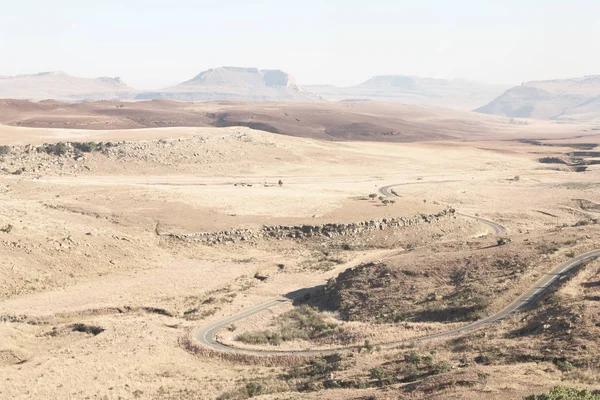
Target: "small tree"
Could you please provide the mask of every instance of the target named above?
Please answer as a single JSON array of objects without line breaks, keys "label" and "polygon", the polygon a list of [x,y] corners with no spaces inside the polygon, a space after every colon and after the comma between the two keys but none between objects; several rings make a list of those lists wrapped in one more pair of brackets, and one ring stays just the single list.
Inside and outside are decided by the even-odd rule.
[{"label": "small tree", "polygon": [[379,196],[378,200],[379,199],[381,201],[382,201],[386,198],[383,196]]},{"label": "small tree", "polygon": [[377,194],[373,193],[370,193],[368,197],[372,200],[375,200],[373,199],[377,198]]},{"label": "small tree", "polygon": [[280,181],[279,179],[278,184],[281,188],[282,187],[283,183],[281,179]]},{"label": "small tree", "polygon": [[394,200],[389,200],[389,203],[393,205],[393,203],[394,205],[396,201]]},{"label": "small tree", "polygon": [[382,203],[386,206],[390,203],[390,201],[386,199],[385,199],[381,201],[383,202]]},{"label": "small tree", "polygon": [[7,155],[11,152],[11,150],[10,146],[5,145],[1,145],[3,146],[0,146],[0,156]]}]

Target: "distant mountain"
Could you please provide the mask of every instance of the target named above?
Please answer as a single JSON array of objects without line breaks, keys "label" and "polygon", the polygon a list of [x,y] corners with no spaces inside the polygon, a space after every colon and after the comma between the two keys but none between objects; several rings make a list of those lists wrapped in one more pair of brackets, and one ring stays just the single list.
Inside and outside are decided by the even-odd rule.
[{"label": "distant mountain", "polygon": [[600,75],[580,78],[526,82],[509,90],[488,104],[475,110],[481,113],[500,115],[519,118],[556,119],[571,119],[576,120],[600,118]]},{"label": "distant mountain", "polygon": [[125,84],[118,78],[101,77],[97,78],[82,78],[71,76],[65,73],[57,71],[58,72],[47,72],[30,75],[0,76],[0,98],[26,99],[35,101],[47,99],[76,102],[80,101],[113,100],[133,98],[136,91]]},{"label": "distant mountain", "polygon": [[255,68],[221,67],[202,72],[192,79],[170,88],[158,91],[139,93],[135,99],[165,99],[183,101],[220,101],[224,100],[258,102],[309,102],[322,101],[320,97],[297,86],[293,77],[281,70],[259,70]]},{"label": "distant mountain", "polygon": [[491,100],[506,90],[509,86],[484,84],[460,79],[451,80],[399,75],[383,75],[374,77],[358,85],[349,87],[339,87],[327,85],[317,86],[306,86],[306,88],[330,101],[380,101],[443,106],[464,109],[471,109],[487,101]]}]

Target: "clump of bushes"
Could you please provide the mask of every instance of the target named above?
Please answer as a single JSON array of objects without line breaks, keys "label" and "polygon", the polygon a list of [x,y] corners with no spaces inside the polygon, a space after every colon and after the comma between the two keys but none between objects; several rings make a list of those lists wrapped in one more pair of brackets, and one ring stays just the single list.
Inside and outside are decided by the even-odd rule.
[{"label": "clump of bushes", "polygon": [[286,379],[298,379],[297,385],[298,391],[314,391],[332,388],[353,388],[382,387],[400,383],[404,383],[416,381],[426,377],[443,373],[450,371],[452,367],[448,362],[435,359],[434,354],[420,354],[413,351],[406,354],[401,358],[370,369],[367,379],[336,379],[333,373],[343,369],[343,358],[339,354],[335,354],[311,360],[303,365],[298,365],[289,370]]},{"label": "clump of bushes", "polygon": [[106,153],[107,149],[114,146],[114,144],[110,142],[71,142],[69,147],[68,143],[61,142],[57,142],[59,143],[47,144],[38,147],[37,150],[40,154],[44,152],[50,155],[63,156],[69,153],[71,147],[76,154],[96,152],[101,152]]},{"label": "clump of bushes", "polygon": [[538,246],[538,250],[539,250],[541,254],[548,255],[553,254],[559,251],[559,247],[555,244],[553,243],[549,244],[545,243]]},{"label": "clump of bushes", "polygon": [[71,144],[75,150],[86,153],[95,152],[106,152],[108,148],[113,147],[113,143],[109,142],[72,142]]},{"label": "clump of bushes", "polygon": [[533,394],[525,397],[524,400],[600,400],[600,393],[596,392],[592,392],[586,389],[580,389],[562,386],[555,386],[546,393],[538,395]]},{"label": "clump of bushes", "polygon": [[314,339],[325,336],[332,333],[335,329],[337,325],[326,321],[324,317],[315,309],[307,305],[302,305],[287,312],[280,317],[283,324],[287,325],[282,332],[287,332],[293,334],[295,331],[298,336],[306,336],[311,339]]},{"label": "clump of bushes", "polygon": [[268,344],[277,346],[284,342],[280,333],[267,330],[263,331],[253,332],[245,332],[237,336],[236,340],[249,344]]},{"label": "clump of bushes", "polygon": [[253,397],[261,395],[265,393],[266,391],[266,386],[261,382],[253,381],[246,383],[246,390],[248,397]]},{"label": "clump of bushes", "polygon": [[302,305],[285,313],[279,317],[279,322],[283,327],[280,332],[276,332],[269,330],[254,332],[246,332],[238,335],[236,339],[244,343],[253,344],[268,344],[277,346],[286,341],[317,339],[329,335],[335,331],[337,325],[326,321],[324,317],[315,309],[307,305]]},{"label": "clump of bushes", "polygon": [[61,156],[67,154],[68,149],[66,144],[62,142],[57,142],[59,143],[51,144],[45,144],[44,146],[38,147],[38,152],[40,152],[44,151],[48,154],[52,155]]},{"label": "clump of bushes", "polygon": [[10,154],[11,150],[11,147],[6,145],[2,145],[1,147],[0,145],[0,156],[2,156]]}]

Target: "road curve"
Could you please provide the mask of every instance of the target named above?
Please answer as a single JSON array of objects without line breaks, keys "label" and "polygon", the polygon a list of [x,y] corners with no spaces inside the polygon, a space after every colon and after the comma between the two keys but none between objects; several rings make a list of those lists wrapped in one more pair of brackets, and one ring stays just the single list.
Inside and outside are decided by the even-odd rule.
[{"label": "road curve", "polygon": [[[600,248],[580,255],[562,263],[546,274],[527,290],[513,301],[497,313],[475,322],[458,328],[434,334],[402,341],[376,344],[380,347],[386,349],[393,348],[412,343],[419,343],[439,339],[447,339],[463,335],[497,322],[510,316],[532,302],[535,298],[548,289],[570,270],[590,261],[600,258]],[[335,353],[344,353],[353,352],[358,350],[357,346],[322,350],[291,350],[243,349],[231,346],[218,342],[215,338],[217,333],[231,324],[280,304],[302,296],[312,289],[302,289],[287,296],[263,304],[217,322],[198,331],[195,336],[197,342],[206,347],[216,351],[239,354],[266,356],[302,356],[325,355]]]},{"label": "road curve", "polygon": [[[590,261],[600,258],[600,248],[583,254],[562,263],[546,274],[516,299],[497,313],[462,327],[434,334],[408,340],[376,344],[382,348],[387,349],[397,347],[411,343],[419,343],[434,340],[447,339],[466,334],[497,322],[508,317],[532,302],[537,296],[546,291],[563,276],[572,269]],[[218,342],[216,338],[217,333],[234,323],[283,303],[290,302],[318,288],[302,289],[282,297],[254,307],[240,313],[221,320],[199,330],[195,334],[196,341],[204,347],[221,352],[237,354],[261,356],[310,356],[325,355],[335,353],[346,353],[358,351],[357,346],[319,350],[280,350],[258,349],[242,349]],[[505,233],[505,228],[495,222],[476,217],[460,214],[466,217],[475,219],[491,227],[495,233]],[[378,189],[381,194],[388,197],[397,196],[390,188],[399,185],[389,185]]]},{"label": "road curve", "polygon": [[[403,185],[414,184],[433,183],[437,183],[456,182],[456,180],[446,180],[442,181],[423,181],[399,184],[395,184],[384,186],[379,189],[380,194],[387,197],[399,197],[392,188]],[[459,213],[457,214],[467,218],[474,219],[492,228],[495,234],[501,234],[506,232],[506,229],[501,225],[493,221],[488,220],[477,216],[473,216]]]}]

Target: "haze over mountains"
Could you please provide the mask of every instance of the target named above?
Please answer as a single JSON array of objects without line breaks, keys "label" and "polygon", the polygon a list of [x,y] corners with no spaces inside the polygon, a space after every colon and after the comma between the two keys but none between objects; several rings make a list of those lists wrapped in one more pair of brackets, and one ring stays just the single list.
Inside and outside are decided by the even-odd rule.
[{"label": "haze over mountains", "polygon": [[440,106],[516,118],[526,118],[568,120],[591,120],[600,119],[600,75],[580,78],[527,82],[509,89],[505,86],[487,84],[460,79],[451,80],[399,75],[386,75],[376,76],[358,85],[347,87],[338,87],[330,85],[312,85],[300,87],[292,76],[282,70],[260,70],[256,68],[220,67],[202,72],[189,80],[169,88],[152,91],[141,91],[130,87],[119,78],[79,78],[60,72],[46,72],[32,75],[0,76],[0,98],[22,99],[36,101],[51,99],[67,102],[84,102],[104,100],[130,101],[159,99],[181,101],[299,102],[303,103],[324,102],[361,102],[368,101]]},{"label": "haze over mountains", "polygon": [[477,109],[477,112],[517,118],[553,119],[566,120],[587,120],[600,118],[600,75],[577,78],[526,82],[519,86],[513,87],[488,104]]},{"label": "haze over mountains", "polygon": [[490,101],[508,88],[508,86],[487,84],[460,79],[454,79],[450,80],[399,75],[381,75],[372,78],[358,85],[348,87],[324,86],[307,86],[308,89],[330,101],[365,101],[398,102],[410,104],[436,105],[464,109],[472,109]]},{"label": "haze over mountains", "polygon": [[118,78],[101,77],[97,78],[83,78],[75,77],[59,71],[28,75],[6,76],[0,76],[0,98],[7,98],[26,99],[36,101],[50,99],[71,102],[86,100],[90,101],[101,100],[115,100],[132,98],[136,90],[128,86]]},{"label": "haze over mountains", "polygon": [[259,70],[255,68],[221,67],[202,72],[190,80],[170,88],[154,92],[146,92],[138,94],[135,98],[140,100],[157,99],[164,99],[182,101],[219,101],[224,100],[262,102],[306,102],[323,101],[319,97],[297,86],[293,77],[280,70]]},{"label": "haze over mountains", "polygon": [[489,85],[457,79],[451,80],[411,77],[399,75],[374,77],[361,84],[352,87],[318,86],[300,87],[292,76],[282,70],[260,70],[256,68],[220,67],[202,72],[193,78],[173,87],[152,91],[139,91],[128,86],[118,78],[101,78],[93,79],[73,77],[62,72],[50,72],[33,75],[22,75],[0,78],[0,97],[36,101],[50,99],[73,102],[105,100],[138,100],[161,99],[181,101],[230,101],[275,102],[373,101],[446,106],[465,109],[472,109],[486,103],[503,92],[507,87],[496,85]]}]

